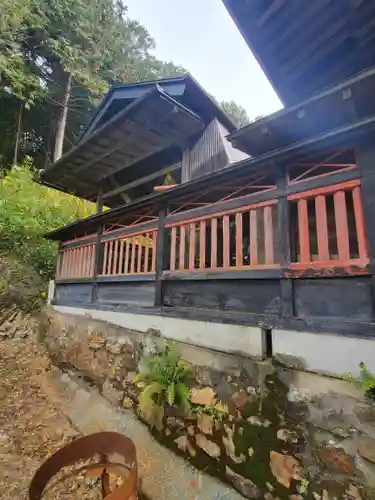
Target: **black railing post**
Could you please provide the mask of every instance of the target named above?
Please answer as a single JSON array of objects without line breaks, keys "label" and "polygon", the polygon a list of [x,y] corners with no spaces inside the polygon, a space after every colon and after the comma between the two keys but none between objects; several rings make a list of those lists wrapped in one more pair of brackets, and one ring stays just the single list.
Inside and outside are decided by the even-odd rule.
[{"label": "black railing post", "polygon": [[[281,167],[278,172],[278,177],[277,184],[280,195],[278,199],[277,234],[277,257],[282,269],[288,268],[290,261],[290,221],[289,206],[287,196],[287,184],[285,168]],[[283,318],[291,318],[293,315],[293,284],[290,278],[283,277],[280,282],[281,308],[280,316]]]},{"label": "black railing post", "polygon": [[166,207],[163,207],[159,212],[158,228],[157,237],[156,257],[155,266],[155,307],[162,307],[163,303],[163,296],[162,275],[165,263],[166,249],[166,235],[165,220],[167,212]]},{"label": "black railing post", "polygon": [[91,301],[93,303],[97,301],[98,297],[98,283],[97,278],[98,276],[102,258],[101,251],[102,246],[101,244],[101,240],[103,232],[103,227],[104,226],[100,225],[97,231],[96,240],[94,250],[94,264],[92,280]]}]

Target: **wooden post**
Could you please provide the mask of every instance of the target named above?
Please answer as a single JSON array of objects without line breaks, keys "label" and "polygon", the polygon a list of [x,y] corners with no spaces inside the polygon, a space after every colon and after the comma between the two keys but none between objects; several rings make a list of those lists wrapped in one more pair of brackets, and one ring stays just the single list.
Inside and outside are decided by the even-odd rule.
[{"label": "wooden post", "polygon": [[98,298],[98,283],[97,279],[101,265],[102,265],[101,260],[101,240],[103,232],[103,228],[104,227],[100,226],[97,231],[96,241],[94,249],[94,266],[92,279],[91,302],[96,302]]},{"label": "wooden post", "polygon": [[[284,168],[279,170],[277,184],[278,188],[283,194],[279,198],[277,208],[277,229],[276,262],[279,262],[282,268],[287,268],[290,263],[290,221],[289,206],[286,191],[287,184],[286,177],[286,172]],[[291,318],[293,315],[293,283],[291,279],[287,278],[282,278],[280,282],[281,308],[280,317]]]},{"label": "wooden post", "polygon": [[371,277],[372,303],[372,311],[374,321],[375,319],[375,226],[374,222],[375,204],[375,146],[372,138],[367,136],[358,142],[356,149],[357,159],[361,174],[361,192],[363,205],[364,225],[364,230],[367,237],[367,250],[369,258],[369,266]]},{"label": "wooden post", "polygon": [[166,252],[166,236],[165,219],[167,212],[166,208],[164,206],[159,212],[158,228],[157,237],[156,255],[155,272],[155,307],[163,307],[162,273],[164,268]]},{"label": "wooden post", "polygon": [[102,213],[103,211],[103,195],[102,190],[99,190],[98,195],[97,193],[96,205],[96,209],[97,213]]}]

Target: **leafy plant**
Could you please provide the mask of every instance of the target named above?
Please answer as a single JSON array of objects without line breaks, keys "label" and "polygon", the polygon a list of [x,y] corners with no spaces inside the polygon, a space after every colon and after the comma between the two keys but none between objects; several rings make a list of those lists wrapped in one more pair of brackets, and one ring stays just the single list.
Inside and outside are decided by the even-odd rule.
[{"label": "leafy plant", "polygon": [[181,359],[181,356],[174,346],[169,344],[162,353],[156,355],[149,360],[145,369],[135,377],[135,383],[146,383],[140,395],[139,406],[142,413],[147,412],[150,407],[163,407],[166,403],[170,406],[177,405],[183,407],[186,411],[190,411],[190,406],[189,389],[186,384],[192,375],[192,370],[190,364]]},{"label": "leafy plant", "polygon": [[362,361],[359,365],[360,373],[359,377],[354,376],[350,374],[345,378],[364,391],[365,395],[375,401],[375,376],[367,367]]},{"label": "leafy plant", "polygon": [[208,414],[209,415],[213,418],[214,422],[221,422],[225,416],[226,415],[228,414],[228,410],[227,406],[220,403],[219,404],[213,405],[194,405],[192,408],[192,412],[198,415],[202,413]]}]

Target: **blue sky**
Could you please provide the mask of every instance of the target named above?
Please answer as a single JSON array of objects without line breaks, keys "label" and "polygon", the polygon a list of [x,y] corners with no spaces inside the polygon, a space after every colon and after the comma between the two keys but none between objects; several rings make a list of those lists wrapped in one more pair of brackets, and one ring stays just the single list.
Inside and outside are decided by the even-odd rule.
[{"label": "blue sky", "polygon": [[156,41],[156,57],[165,60],[170,60],[185,67],[199,82],[204,88],[219,100],[233,100],[245,107],[250,118],[271,113],[281,108],[281,104],[271,86],[220,0],[127,0],[129,17],[139,20],[145,26]]}]

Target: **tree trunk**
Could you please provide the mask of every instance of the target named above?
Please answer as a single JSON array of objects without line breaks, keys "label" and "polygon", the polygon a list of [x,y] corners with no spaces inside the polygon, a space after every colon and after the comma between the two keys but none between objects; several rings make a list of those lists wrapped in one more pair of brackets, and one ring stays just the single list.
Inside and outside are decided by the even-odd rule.
[{"label": "tree trunk", "polygon": [[18,162],[19,146],[20,139],[22,126],[22,119],[23,103],[21,103],[20,106],[18,117],[18,121],[16,137],[15,142],[14,152],[13,161],[13,166],[17,165]]},{"label": "tree trunk", "polygon": [[64,90],[64,94],[61,101],[56,131],[54,153],[54,162],[61,158],[63,151],[63,146],[66,127],[68,111],[68,103],[70,98],[72,83],[72,76],[69,74],[67,77],[66,85]]}]

